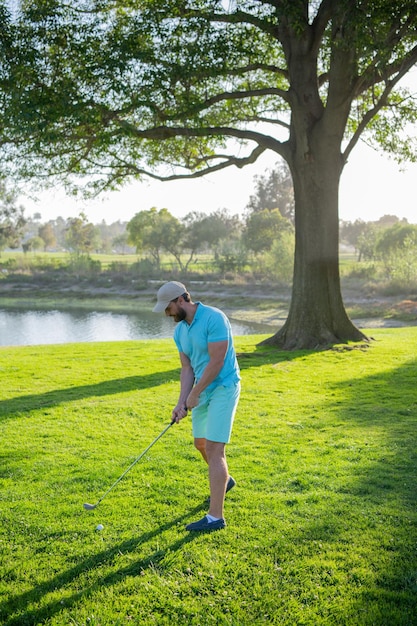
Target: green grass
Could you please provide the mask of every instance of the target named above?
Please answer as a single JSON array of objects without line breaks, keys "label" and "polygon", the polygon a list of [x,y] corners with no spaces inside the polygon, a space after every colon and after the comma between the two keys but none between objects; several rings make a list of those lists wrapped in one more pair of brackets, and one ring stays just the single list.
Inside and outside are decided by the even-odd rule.
[{"label": "green grass", "polygon": [[[236,338],[242,372],[243,391],[228,456],[230,469],[238,484],[226,499],[227,529],[207,535],[188,535],[183,526],[204,514],[207,491],[206,469],[192,446],[189,420],[171,428],[93,512],[84,511],[83,502],[95,502],[167,424],[178,393],[179,361],[171,340],[13,348],[0,348],[0,427],[1,431],[0,496],[0,624],[16,625],[228,625],[275,624],[288,625],[405,626],[417,624],[416,362],[417,328],[372,330],[375,340],[368,346],[340,346],[326,352],[275,352],[255,347],[261,336]],[[98,522],[105,526],[102,532],[95,531]]]}]

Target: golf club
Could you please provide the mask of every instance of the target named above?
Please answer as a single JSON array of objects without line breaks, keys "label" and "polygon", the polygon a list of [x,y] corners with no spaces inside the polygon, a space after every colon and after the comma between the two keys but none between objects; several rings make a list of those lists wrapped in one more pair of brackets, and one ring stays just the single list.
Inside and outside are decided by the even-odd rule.
[{"label": "golf club", "polygon": [[139,455],[123,473],[113,484],[102,496],[95,504],[84,503],[84,509],[88,510],[92,510],[96,508],[100,503],[113,489],[124,477],[134,466],[146,453],[165,433],[175,422],[173,419],[169,425],[165,427],[163,431],[156,437],[152,443],[148,445],[146,449]]}]

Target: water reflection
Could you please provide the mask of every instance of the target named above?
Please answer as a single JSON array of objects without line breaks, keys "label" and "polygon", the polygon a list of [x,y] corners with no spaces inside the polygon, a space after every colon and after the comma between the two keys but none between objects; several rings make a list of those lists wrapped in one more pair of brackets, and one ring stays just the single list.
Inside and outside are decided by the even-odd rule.
[{"label": "water reflection", "polygon": [[[137,340],[172,337],[175,324],[172,319],[150,312],[126,313],[71,311],[0,310],[0,346],[55,344],[81,342]],[[232,327],[235,335],[244,335],[260,333],[270,333],[272,328],[262,325],[241,323],[232,320]]]}]

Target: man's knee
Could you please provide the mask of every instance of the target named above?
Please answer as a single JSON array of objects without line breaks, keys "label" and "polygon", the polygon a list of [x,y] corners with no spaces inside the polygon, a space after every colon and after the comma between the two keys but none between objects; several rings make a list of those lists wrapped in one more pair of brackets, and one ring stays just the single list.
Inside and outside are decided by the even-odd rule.
[{"label": "man's knee", "polygon": [[206,440],[206,452],[208,457],[211,458],[220,458],[225,456],[225,444],[221,442],[216,442],[208,440]]},{"label": "man's knee", "polygon": [[200,453],[205,454],[206,450],[206,439],[204,438],[194,438],[194,445],[195,447]]}]

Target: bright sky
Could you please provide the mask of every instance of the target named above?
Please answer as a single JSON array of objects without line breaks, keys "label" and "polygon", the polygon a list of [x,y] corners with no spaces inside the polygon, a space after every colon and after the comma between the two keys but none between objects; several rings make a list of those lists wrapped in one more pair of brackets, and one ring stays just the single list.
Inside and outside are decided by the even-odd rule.
[{"label": "bright sky", "polygon": [[[82,210],[94,224],[104,220],[109,224],[117,220],[128,221],[138,212],[153,207],[166,208],[179,219],[194,210],[210,213],[220,208],[227,208],[233,214],[242,213],[255,189],[254,176],[263,174],[279,161],[274,153],[256,163],[241,170],[234,168],[200,179],[184,181],[131,183],[121,190],[93,200],[85,201],[67,197],[63,191],[47,192],[41,194],[38,201],[21,198],[27,217],[39,211],[43,223],[60,215],[64,218],[77,216]],[[361,144],[356,147],[343,172],[340,189],[340,218],[344,220],[356,220],[373,221],[386,214],[392,214],[406,219],[411,223],[417,223],[417,164],[406,165],[404,171],[392,160]]]},{"label": "bright sky", "polygon": [[[204,178],[165,182],[136,182],[125,186],[121,190],[90,201],[77,200],[60,190],[40,194],[38,202],[21,197],[21,204],[26,208],[25,215],[30,217],[36,212],[40,212],[42,222],[61,216],[65,218],[78,216],[82,210],[91,222],[96,224],[104,220],[109,224],[117,220],[128,221],[138,212],[155,206],[157,209],[166,208],[176,217],[181,218],[191,211],[199,211],[209,213],[221,208],[227,208],[233,214],[242,214],[255,187],[254,175],[262,175],[279,161],[277,155],[271,152],[259,158],[256,164],[240,169],[233,167]],[[342,175],[339,200],[340,219],[353,221],[357,219],[373,221],[386,214],[396,215],[400,218],[405,218],[411,223],[417,223],[417,163],[401,165],[360,142],[354,149]],[[407,75],[407,85],[417,89],[417,69]]]}]

